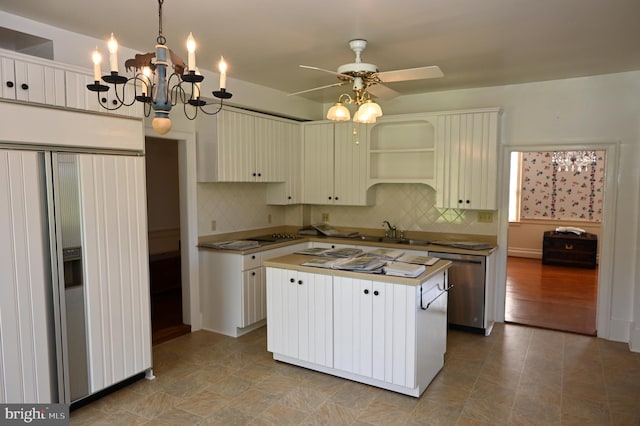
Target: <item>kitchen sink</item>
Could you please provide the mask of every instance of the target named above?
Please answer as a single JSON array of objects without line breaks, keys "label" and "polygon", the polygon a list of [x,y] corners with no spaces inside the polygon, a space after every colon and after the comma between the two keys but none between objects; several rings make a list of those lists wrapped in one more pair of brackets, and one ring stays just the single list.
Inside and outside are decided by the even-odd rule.
[{"label": "kitchen sink", "polygon": [[398,238],[384,237],[379,240],[380,242],[396,244],[419,245],[427,245],[429,241],[423,240],[412,239]]},{"label": "kitchen sink", "polygon": [[377,236],[360,235],[360,239],[363,241],[377,242],[381,242],[383,239],[383,237]]}]

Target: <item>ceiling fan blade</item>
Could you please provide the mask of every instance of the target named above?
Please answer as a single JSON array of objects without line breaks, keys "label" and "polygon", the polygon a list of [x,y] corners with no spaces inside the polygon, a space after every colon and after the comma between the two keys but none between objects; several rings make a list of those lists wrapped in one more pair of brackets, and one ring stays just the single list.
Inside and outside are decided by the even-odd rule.
[{"label": "ceiling fan blade", "polygon": [[442,77],[444,74],[438,66],[429,66],[425,67],[421,67],[408,69],[380,72],[376,74],[384,83],[414,80],[434,78]]},{"label": "ceiling fan blade", "polygon": [[300,65],[301,68],[303,68],[315,70],[320,71],[331,74],[340,78],[345,79],[345,78],[351,80],[354,78],[346,74],[339,73],[334,71],[328,70],[321,68],[312,66]]},{"label": "ceiling fan blade", "polygon": [[366,88],[369,93],[381,99],[391,99],[397,96],[400,96],[398,92],[385,86],[381,84],[374,84]]},{"label": "ceiling fan blade", "polygon": [[298,95],[301,94],[313,91],[320,90],[336,86],[340,86],[345,84],[348,82],[339,82],[333,84],[317,87],[297,92],[288,94],[288,96]]}]

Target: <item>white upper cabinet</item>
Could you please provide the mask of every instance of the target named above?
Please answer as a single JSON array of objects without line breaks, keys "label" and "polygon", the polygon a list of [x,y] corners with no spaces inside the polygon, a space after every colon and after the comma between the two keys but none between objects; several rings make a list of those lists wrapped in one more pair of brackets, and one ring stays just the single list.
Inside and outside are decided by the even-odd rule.
[{"label": "white upper cabinet", "polygon": [[303,125],[304,138],[303,197],[303,202],[307,204],[365,205],[371,204],[370,195],[367,191],[367,177],[368,163],[367,159],[368,131],[366,125],[360,125],[352,123],[315,122]]},{"label": "white upper cabinet", "polygon": [[0,78],[2,86],[0,90],[0,94],[2,98],[57,106],[65,106],[65,86],[64,75],[65,71],[62,69],[44,65],[36,62],[31,62],[2,56],[0,59]]},{"label": "white upper cabinet", "polygon": [[435,159],[435,116],[424,114],[407,114],[397,116],[383,117],[372,127],[369,148],[369,158],[370,164],[369,185],[380,183],[422,183],[435,187],[435,172],[436,168]]},{"label": "white upper cabinet", "polygon": [[247,112],[241,112],[225,108],[214,117],[202,117],[197,120],[198,182],[284,182],[288,172],[286,167],[288,154],[286,139],[287,138],[286,121]]},{"label": "white upper cabinet", "polygon": [[500,108],[457,112],[442,114],[437,117],[436,150],[437,169],[436,188],[436,203],[437,207],[482,210],[496,210],[498,205],[497,177],[498,173],[498,152],[500,129]]},{"label": "white upper cabinet", "polygon": [[[71,71],[66,71],[64,76],[66,91],[66,106],[70,108],[134,117],[143,117],[144,113],[144,104],[137,101],[133,101],[133,96],[134,92],[132,83],[128,83],[125,92],[126,97],[125,101],[132,104],[128,106],[124,105],[116,109],[120,103],[113,88],[106,92],[93,92],[87,89],[87,85],[94,83],[93,76],[87,73]],[[122,87],[120,86],[117,92],[122,96]]]},{"label": "white upper cabinet", "polygon": [[282,155],[284,160],[282,168],[286,174],[284,177],[284,182],[276,183],[272,183],[268,185],[266,197],[267,204],[278,205],[300,204],[302,200],[302,131],[301,127],[298,123],[278,122],[281,127],[284,153]]}]

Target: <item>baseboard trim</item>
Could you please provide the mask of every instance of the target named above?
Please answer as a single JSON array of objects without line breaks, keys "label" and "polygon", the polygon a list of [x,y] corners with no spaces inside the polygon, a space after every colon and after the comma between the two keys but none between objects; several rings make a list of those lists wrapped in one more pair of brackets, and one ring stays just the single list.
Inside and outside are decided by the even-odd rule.
[{"label": "baseboard trim", "polygon": [[631,328],[631,337],[629,341],[629,346],[631,351],[640,353],[640,325],[638,324],[632,323]]},{"label": "baseboard trim", "polygon": [[508,256],[538,259],[542,259],[542,251],[540,250],[524,248],[509,247],[507,252]]}]

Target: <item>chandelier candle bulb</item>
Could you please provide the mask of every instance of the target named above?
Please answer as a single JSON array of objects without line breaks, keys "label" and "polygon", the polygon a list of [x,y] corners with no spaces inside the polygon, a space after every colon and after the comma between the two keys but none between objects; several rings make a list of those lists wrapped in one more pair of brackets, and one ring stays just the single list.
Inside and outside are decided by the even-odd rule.
[{"label": "chandelier candle bulb", "polygon": [[188,70],[191,71],[195,71],[196,69],[196,62],[195,55],[196,45],[195,40],[192,34],[193,33],[190,33],[187,40],[188,60]]},{"label": "chandelier candle bulb", "polygon": [[220,79],[220,89],[222,90],[226,88],[226,77],[227,65],[222,56],[221,59],[219,63]]},{"label": "chandelier candle bulb", "polygon": [[108,40],[108,49],[110,53],[110,68],[111,72],[118,73],[118,58],[117,56],[118,44],[112,32],[109,42]]},{"label": "chandelier candle bulb", "polygon": [[102,57],[97,47],[96,48],[92,55],[93,65],[94,77],[94,81],[98,83],[101,79],[101,65]]}]

